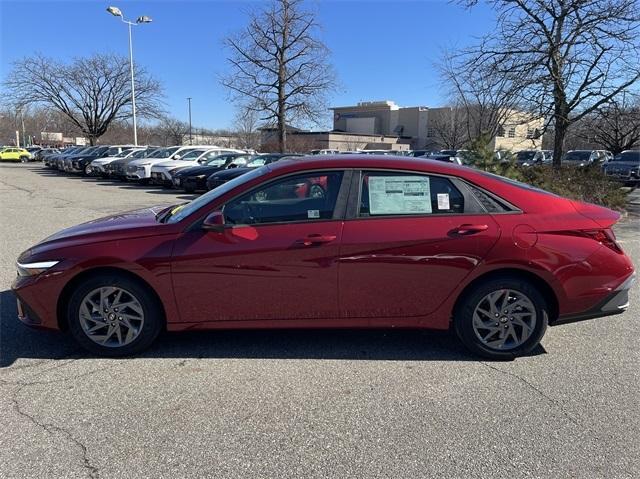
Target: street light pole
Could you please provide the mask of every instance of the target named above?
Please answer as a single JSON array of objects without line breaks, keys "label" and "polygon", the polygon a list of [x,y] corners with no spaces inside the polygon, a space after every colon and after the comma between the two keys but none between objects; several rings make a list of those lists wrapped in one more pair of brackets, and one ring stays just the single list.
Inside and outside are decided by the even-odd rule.
[{"label": "street light pole", "polygon": [[133,59],[132,38],[132,27],[144,23],[149,23],[153,20],[147,16],[139,16],[135,23],[124,19],[122,11],[116,7],[110,6],[106,10],[114,16],[120,17],[122,22],[128,25],[129,41],[130,72],[131,78],[131,96],[133,120],[134,140],[134,145],[138,147],[137,132],[137,120],[136,115],[135,92],[134,67]]},{"label": "street light pole", "polygon": [[134,139],[134,146],[138,146],[137,133],[136,107],[135,100],[135,92],[134,69],[133,61],[132,42],[132,23],[127,21],[129,33],[129,44],[130,64],[131,84],[132,106],[133,121]]},{"label": "street light pole", "polygon": [[188,102],[189,122],[189,144],[192,145],[192,130],[191,103],[192,97],[189,97],[187,98]]}]

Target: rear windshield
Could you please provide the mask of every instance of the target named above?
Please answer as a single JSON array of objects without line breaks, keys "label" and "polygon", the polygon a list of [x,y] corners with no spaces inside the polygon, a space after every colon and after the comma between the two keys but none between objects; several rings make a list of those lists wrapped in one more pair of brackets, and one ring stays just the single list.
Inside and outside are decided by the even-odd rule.
[{"label": "rear windshield", "polygon": [[521,151],[517,153],[517,161],[521,162],[531,160],[534,158],[537,152],[535,151]]},{"label": "rear windshield", "polygon": [[563,161],[585,161],[590,159],[591,155],[591,151],[570,151],[564,156]]}]

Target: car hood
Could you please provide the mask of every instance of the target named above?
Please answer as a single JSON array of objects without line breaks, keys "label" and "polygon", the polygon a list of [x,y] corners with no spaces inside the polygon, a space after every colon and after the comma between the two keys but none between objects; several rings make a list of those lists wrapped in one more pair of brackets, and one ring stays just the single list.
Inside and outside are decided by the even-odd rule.
[{"label": "car hood", "polygon": [[82,244],[114,240],[160,234],[157,229],[167,225],[156,222],[156,215],[171,205],[162,205],[158,206],[126,212],[101,218],[64,229],[48,237],[21,255],[21,259],[27,256],[32,257],[49,250],[61,247],[76,246]]},{"label": "car hood", "polygon": [[168,168],[187,167],[191,167],[198,164],[195,160],[193,161],[171,160],[163,161],[155,164],[152,166],[159,168]]},{"label": "car hood", "polygon": [[193,176],[208,175],[220,170],[222,167],[216,166],[201,165],[203,166],[196,166],[187,168],[177,173],[180,177]]},{"label": "car hood", "polygon": [[106,157],[102,158],[98,158],[93,160],[92,163],[99,164],[109,163],[110,162],[115,161],[120,158],[112,157]]},{"label": "car hood", "polygon": [[640,167],[640,163],[636,161],[610,161],[612,162],[608,162],[604,165],[606,169],[607,168],[614,168],[621,167],[626,169],[629,168],[638,168]]},{"label": "car hood", "polygon": [[215,179],[229,180],[235,178],[255,169],[253,168],[241,167],[233,168],[217,172],[215,175]]},{"label": "car hood", "polygon": [[145,158],[141,159],[138,159],[131,161],[130,165],[140,166],[144,164],[147,165],[154,165],[165,162],[170,161],[175,161],[173,160],[168,160],[165,158]]}]

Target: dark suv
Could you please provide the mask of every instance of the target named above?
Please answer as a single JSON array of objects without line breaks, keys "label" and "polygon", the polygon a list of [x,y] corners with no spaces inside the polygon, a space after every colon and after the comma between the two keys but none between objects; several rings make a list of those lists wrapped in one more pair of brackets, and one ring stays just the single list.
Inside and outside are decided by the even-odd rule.
[{"label": "dark suv", "polygon": [[626,185],[634,185],[640,183],[640,151],[636,150],[627,150],[617,155],[610,161],[603,165],[603,170],[606,175],[612,178],[622,182]]}]

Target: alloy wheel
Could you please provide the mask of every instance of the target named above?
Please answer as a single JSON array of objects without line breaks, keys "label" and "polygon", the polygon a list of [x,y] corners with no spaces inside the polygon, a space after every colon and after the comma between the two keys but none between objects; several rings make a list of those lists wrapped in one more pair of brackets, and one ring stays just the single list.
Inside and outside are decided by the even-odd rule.
[{"label": "alloy wheel", "polygon": [[83,331],[89,339],[102,346],[115,348],[127,345],[134,341],[141,333],[144,322],[144,313],[141,303],[130,291],[114,286],[104,286],[93,290],[84,297],[79,308],[79,321]]},{"label": "alloy wheel", "polygon": [[534,331],[537,319],[536,309],[530,298],[521,292],[509,289],[501,289],[492,292],[483,297],[478,303],[473,314],[473,329],[477,337],[486,347],[500,351],[506,351],[514,349],[522,345],[530,338]]}]

